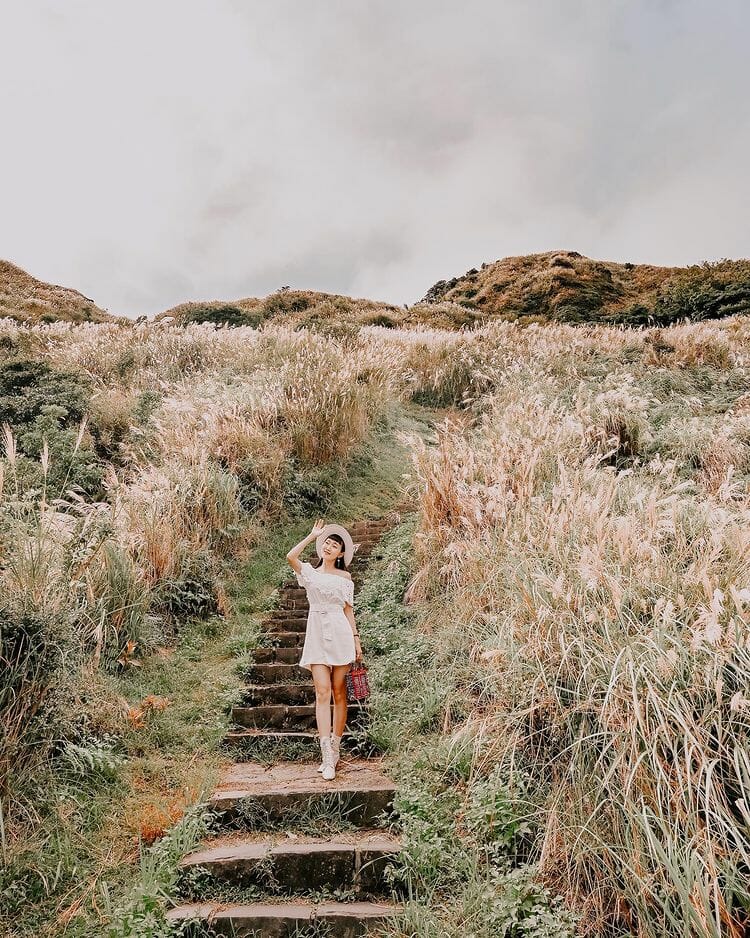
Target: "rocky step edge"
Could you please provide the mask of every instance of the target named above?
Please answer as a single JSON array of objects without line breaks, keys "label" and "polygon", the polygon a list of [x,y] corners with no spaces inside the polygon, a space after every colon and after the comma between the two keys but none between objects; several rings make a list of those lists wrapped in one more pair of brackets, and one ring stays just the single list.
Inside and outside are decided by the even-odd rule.
[{"label": "rocky step edge", "polygon": [[179,887],[181,894],[191,899],[202,898],[214,887],[220,894],[222,885],[241,888],[258,887],[270,894],[304,896],[325,890],[348,893],[359,899],[375,899],[391,893],[384,874],[386,866],[400,851],[401,843],[397,835],[381,830],[344,831],[324,838],[286,832],[271,834],[233,834],[208,841],[181,860]]},{"label": "rocky step edge", "polygon": [[[296,900],[292,902],[239,904],[195,903],[178,906],[167,913],[168,920],[177,923],[186,920],[196,923],[188,934],[193,938],[206,934],[231,938],[295,938],[300,935],[320,934],[330,938],[358,938],[400,912],[400,905],[385,902],[315,903]],[[203,927],[211,929],[203,932]]]},{"label": "rocky step edge", "polygon": [[383,772],[381,759],[341,759],[335,779],[326,782],[317,771],[318,761],[307,763],[286,760],[269,766],[259,763],[232,763],[225,769],[209,801],[209,807],[222,830],[242,830],[293,824],[301,817],[313,814],[339,812],[349,824],[364,828],[382,826],[383,819],[392,815],[395,785]]},{"label": "rocky step edge", "polygon": [[[337,834],[324,845],[320,839],[297,837],[293,846],[280,842],[280,837],[262,837],[256,829],[265,825],[289,825],[307,812],[341,809],[350,823],[368,829],[392,815],[395,786],[382,771],[379,759],[348,763],[341,766],[334,781],[324,781],[311,765],[288,762],[265,767],[253,764],[234,764],[226,768],[209,802],[225,828],[240,828],[248,821],[255,832],[245,840],[236,837],[206,845],[184,858],[183,867],[214,863],[214,876],[224,861],[224,870],[218,877],[254,876],[252,865],[271,865],[290,883],[297,882],[301,871],[319,863],[321,868],[312,874],[322,881],[346,880],[363,890],[381,888],[384,864],[397,852],[398,840],[384,831],[362,830],[356,835]],[[192,922],[188,934],[197,936],[208,933],[236,938],[291,938],[304,929],[319,929],[330,938],[358,938],[400,911],[400,905],[393,901],[315,902],[296,899],[291,901],[240,903],[210,902],[184,902],[167,912],[170,922]]]},{"label": "rocky step edge", "polygon": [[[280,730],[284,729],[297,731],[314,730],[316,726],[315,704],[270,704],[264,706],[232,707],[232,719],[235,725],[252,728]],[[347,723],[353,727],[360,726],[367,716],[366,704],[355,702],[348,704],[348,712]],[[333,706],[331,712],[333,716]]]}]

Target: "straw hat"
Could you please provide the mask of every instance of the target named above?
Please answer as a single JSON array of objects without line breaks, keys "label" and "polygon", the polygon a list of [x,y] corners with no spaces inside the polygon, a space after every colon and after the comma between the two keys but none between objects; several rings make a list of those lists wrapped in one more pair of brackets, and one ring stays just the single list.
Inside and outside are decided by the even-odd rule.
[{"label": "straw hat", "polygon": [[342,525],[331,523],[326,525],[316,539],[316,550],[319,557],[323,559],[323,545],[327,537],[332,534],[337,534],[343,539],[345,547],[344,550],[344,561],[347,567],[350,565],[355,551],[355,547],[351,535]]}]

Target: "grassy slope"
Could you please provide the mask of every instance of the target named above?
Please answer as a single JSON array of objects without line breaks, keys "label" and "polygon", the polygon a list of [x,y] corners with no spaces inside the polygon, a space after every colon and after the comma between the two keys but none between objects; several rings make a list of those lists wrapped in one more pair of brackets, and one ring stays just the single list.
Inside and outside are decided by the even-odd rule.
[{"label": "grassy slope", "polygon": [[[101,933],[101,920],[95,909],[115,911],[115,919],[126,920],[133,890],[154,888],[152,863],[139,846],[139,834],[151,837],[169,827],[189,805],[204,798],[213,786],[222,765],[232,758],[219,747],[228,723],[226,713],[239,689],[238,666],[255,645],[261,612],[273,604],[276,586],[289,575],[284,556],[290,545],[305,536],[314,518],[274,520],[254,527],[245,557],[238,562],[236,572],[227,571],[227,588],[234,612],[227,618],[187,624],[178,645],[127,669],[121,676],[101,676],[125,705],[135,709],[150,695],[170,702],[164,709],[147,710],[141,729],[135,726],[124,741],[126,764],[116,773],[92,773],[84,778],[56,779],[60,793],[34,843],[29,844],[27,875],[15,878],[27,895],[8,919],[0,916],[0,934],[22,938],[34,935],[81,938]],[[431,426],[442,413],[413,405],[394,413],[391,426],[380,428],[352,459],[325,516],[346,520],[379,515],[390,509],[403,496],[403,474],[408,468],[404,443],[397,438],[400,431],[429,436]],[[113,731],[120,715],[101,713],[103,728],[111,718]],[[122,934],[137,934],[139,926],[123,925]],[[45,897],[44,879],[51,886]],[[16,891],[14,906],[21,897]]]},{"label": "grassy slope", "polygon": [[8,261],[0,260],[0,316],[11,316],[21,321],[40,322],[61,320],[76,322],[106,322],[121,321],[128,324],[129,320],[110,315],[76,290],[46,283],[37,279]]},{"label": "grassy slope", "polygon": [[[577,322],[597,321],[637,323],[644,320],[648,312],[659,314],[659,295],[665,291],[669,294],[671,311],[673,290],[691,292],[705,299],[707,283],[722,290],[729,284],[741,287],[741,308],[732,308],[731,312],[746,312],[750,295],[746,287],[750,265],[749,261],[727,261],[714,266],[709,274],[700,266],[681,268],[593,260],[573,251],[551,251],[546,253],[509,257],[469,270],[465,274],[435,283],[423,300],[428,304],[458,304],[466,308],[466,322],[483,321],[488,319],[540,321],[551,320]],[[721,315],[721,304],[704,318]],[[691,314],[690,303],[685,303],[684,315]]]},{"label": "grassy slope", "polygon": [[262,298],[252,297],[230,301],[202,301],[186,302],[156,315],[154,321],[172,320],[184,324],[191,322],[209,322],[256,326],[266,321],[280,318],[299,326],[308,326],[340,321],[355,322],[362,324],[380,324],[384,316],[388,322],[399,319],[399,309],[391,304],[339,295],[305,290],[281,290]]}]

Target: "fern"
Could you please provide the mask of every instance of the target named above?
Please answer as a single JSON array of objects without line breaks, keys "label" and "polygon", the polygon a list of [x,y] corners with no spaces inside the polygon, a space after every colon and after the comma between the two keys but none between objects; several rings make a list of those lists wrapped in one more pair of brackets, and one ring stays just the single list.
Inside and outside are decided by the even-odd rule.
[{"label": "fern", "polygon": [[59,758],[60,764],[71,774],[76,777],[99,776],[106,778],[115,778],[126,760],[124,756],[114,751],[109,742],[98,740],[92,740],[82,745],[71,742],[67,742]]}]

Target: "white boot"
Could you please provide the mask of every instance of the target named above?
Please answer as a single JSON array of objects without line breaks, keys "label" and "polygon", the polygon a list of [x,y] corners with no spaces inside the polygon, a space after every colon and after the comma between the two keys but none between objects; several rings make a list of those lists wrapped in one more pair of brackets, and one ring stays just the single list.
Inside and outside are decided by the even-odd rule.
[{"label": "white boot", "polygon": [[333,747],[330,737],[322,737],[320,741],[323,758],[322,767],[322,776],[324,780],[331,780],[335,778],[335,767]]},{"label": "white boot", "polygon": [[334,759],[334,768],[338,765],[340,753],[341,736],[331,735],[332,750]]},{"label": "white boot", "polygon": [[319,736],[319,741],[321,749],[321,762],[317,768],[316,772],[322,773],[325,763],[325,758],[324,739],[330,739],[330,735],[326,737]]},{"label": "white boot", "polygon": [[325,754],[324,739],[328,737],[319,736],[319,742],[321,750],[321,762],[317,768],[317,772],[322,773],[325,763]]}]

